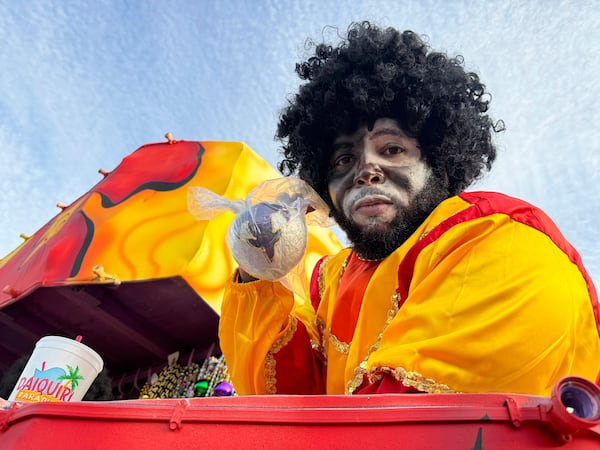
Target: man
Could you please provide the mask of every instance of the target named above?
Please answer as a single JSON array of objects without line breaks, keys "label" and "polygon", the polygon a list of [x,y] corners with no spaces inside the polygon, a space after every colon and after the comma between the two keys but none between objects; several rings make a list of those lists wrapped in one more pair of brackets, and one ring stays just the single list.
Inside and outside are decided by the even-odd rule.
[{"label": "man", "polygon": [[315,55],[297,66],[297,73],[306,81],[281,115],[277,136],[283,141],[283,157],[279,169],[286,175],[297,173],[329,203],[332,215],[347,234],[353,246],[321,260],[314,269],[310,289],[312,306],[298,299],[280,283],[253,279],[242,267],[226,288],[220,324],[220,343],[236,390],[241,394],[286,393],[463,392],[507,392],[546,395],[562,376],[576,375],[597,381],[600,370],[599,312],[597,294],[579,256],[544,212],[527,203],[498,193],[464,191],[493,163],[497,154],[490,135],[502,127],[487,115],[489,99],[477,75],[464,71],[462,59],[431,51],[415,33],[379,28],[366,22],[350,26],[346,40],[337,47],[317,45]]}]

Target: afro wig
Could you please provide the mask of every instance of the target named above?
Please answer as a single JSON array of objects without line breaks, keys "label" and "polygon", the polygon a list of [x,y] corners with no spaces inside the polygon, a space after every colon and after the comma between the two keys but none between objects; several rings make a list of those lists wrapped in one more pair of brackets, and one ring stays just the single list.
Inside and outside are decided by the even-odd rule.
[{"label": "afro wig", "polygon": [[393,28],[382,29],[366,21],[350,25],[346,38],[336,47],[324,44],[314,45],[314,55],[296,66],[296,72],[304,82],[281,114],[276,135],[282,144],[282,159],[277,167],[285,175],[296,174],[312,186],[321,196],[330,201],[327,191],[331,146],[337,135],[352,133],[360,126],[369,125],[379,118],[387,117],[395,119],[409,136],[416,138],[426,160],[435,175],[453,196],[463,190],[490,168],[497,154],[490,134],[502,129],[502,122],[495,125],[487,113],[490,97],[476,74],[465,70],[462,57],[449,58],[446,54],[432,51],[422,38],[411,31],[400,32]]}]

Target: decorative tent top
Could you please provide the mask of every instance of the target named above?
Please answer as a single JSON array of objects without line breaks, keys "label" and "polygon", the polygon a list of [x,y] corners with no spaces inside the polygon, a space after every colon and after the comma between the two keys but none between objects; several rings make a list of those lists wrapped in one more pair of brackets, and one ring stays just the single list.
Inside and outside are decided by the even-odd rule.
[{"label": "decorative tent top", "polygon": [[[85,340],[96,350],[114,354],[113,361],[136,355],[138,360],[149,360],[166,351],[207,347],[213,342],[200,342],[202,330],[210,329],[211,338],[215,339],[223,285],[237,267],[227,247],[225,236],[234,214],[228,213],[208,221],[197,221],[186,207],[189,186],[201,186],[230,199],[244,198],[260,182],[281,176],[245,144],[238,142],[218,142],[176,141],[167,134],[168,142],[144,145],[129,155],[111,172],[100,171],[105,177],[92,188],[68,206],[63,206],[57,215],[0,262],[0,355],[0,369],[21,354],[32,349],[37,339],[46,333],[67,335],[84,333],[74,328],[88,327]],[[319,257],[338,250],[340,246],[330,229],[310,227],[305,267],[311,268]],[[103,343],[112,332],[115,340]]]}]

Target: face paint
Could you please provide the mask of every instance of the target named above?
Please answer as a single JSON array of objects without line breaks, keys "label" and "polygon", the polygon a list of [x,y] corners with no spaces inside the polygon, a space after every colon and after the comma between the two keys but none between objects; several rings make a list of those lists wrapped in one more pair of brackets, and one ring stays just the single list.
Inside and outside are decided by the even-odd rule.
[{"label": "face paint", "polygon": [[432,172],[423,157],[416,139],[407,136],[394,119],[377,119],[371,129],[362,126],[352,134],[339,136],[334,142],[330,166],[328,189],[334,206],[333,215],[355,246],[355,250],[365,253],[374,253],[379,258],[386,256],[408,238],[439,202],[449,196],[446,189],[433,177]]}]

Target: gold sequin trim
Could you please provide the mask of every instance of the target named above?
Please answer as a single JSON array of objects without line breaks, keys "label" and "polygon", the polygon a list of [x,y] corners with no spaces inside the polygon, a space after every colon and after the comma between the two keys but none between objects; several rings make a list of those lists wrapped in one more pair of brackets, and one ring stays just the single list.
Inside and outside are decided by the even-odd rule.
[{"label": "gold sequin trim", "polygon": [[400,367],[396,368],[384,367],[377,367],[368,372],[367,376],[367,380],[372,384],[381,380],[385,374],[391,374],[395,380],[400,381],[404,386],[416,388],[418,391],[429,393],[457,393],[455,391],[445,384],[437,383],[434,380],[427,378],[416,372],[407,371]]},{"label": "gold sequin trim", "polygon": [[[321,333],[323,341],[322,345],[325,350],[327,347],[327,341],[335,348],[335,350],[343,354],[348,355],[349,351],[350,344],[339,340],[336,336],[330,333],[325,334],[325,324],[321,322],[322,326],[322,333]],[[341,280],[349,262],[350,254],[348,254],[341,266],[340,269],[338,281],[338,286],[341,282]]]},{"label": "gold sequin trim", "polygon": [[322,262],[319,267],[318,282],[319,300],[322,300],[323,295],[325,288],[325,265],[328,259],[330,259],[330,256],[326,256],[324,260]]},{"label": "gold sequin trim", "polygon": [[[326,329],[324,321],[317,316],[315,319],[315,325],[316,325],[321,337],[321,341],[320,345],[313,341],[311,343],[312,348],[321,352],[325,358],[325,362],[327,359],[327,341],[330,341],[336,350],[344,354],[348,354],[349,348],[349,344],[339,341],[335,336],[331,335],[328,340],[325,330]],[[319,295],[321,301],[325,290],[325,266],[330,256],[327,256],[326,258],[319,267],[318,283]],[[346,269],[349,261],[350,253],[345,259],[340,268],[338,283],[339,284]]]},{"label": "gold sequin trim", "polygon": [[329,341],[332,345],[336,351],[345,355],[349,353],[350,344],[339,340],[336,336],[330,333],[329,336]]},{"label": "gold sequin trim", "polygon": [[274,355],[290,342],[297,329],[297,319],[290,315],[290,324],[285,333],[285,334],[275,341],[265,357],[265,364],[264,368],[265,372],[266,392],[269,394],[276,394],[276,364]]},{"label": "gold sequin trim", "polygon": [[370,355],[379,348],[383,333],[396,315],[399,309],[400,295],[396,291],[391,297],[391,307],[388,311],[386,321],[381,332],[378,336],[375,343],[369,348],[365,357],[358,367],[355,368],[352,378],[348,382],[346,390],[346,394],[351,394],[362,384],[364,376],[367,372],[367,361]]},{"label": "gold sequin trim", "polygon": [[315,324],[319,333],[320,338],[321,342],[311,339],[311,345],[314,350],[319,352],[323,355],[326,364],[327,356],[326,357],[325,339],[325,325],[323,321],[317,315],[315,318]]},{"label": "gold sequin trim", "polygon": [[322,354],[324,353],[322,347],[318,341],[314,339],[310,339],[311,348],[316,351]]},{"label": "gold sequin trim", "polygon": [[349,262],[350,257],[351,253],[346,257],[340,268],[339,278],[338,281],[338,286],[340,282],[341,284],[341,280]]},{"label": "gold sequin trim", "polygon": [[323,320],[317,316],[315,319],[315,324],[317,327],[317,328],[321,335],[324,333],[325,329],[325,324]]}]

